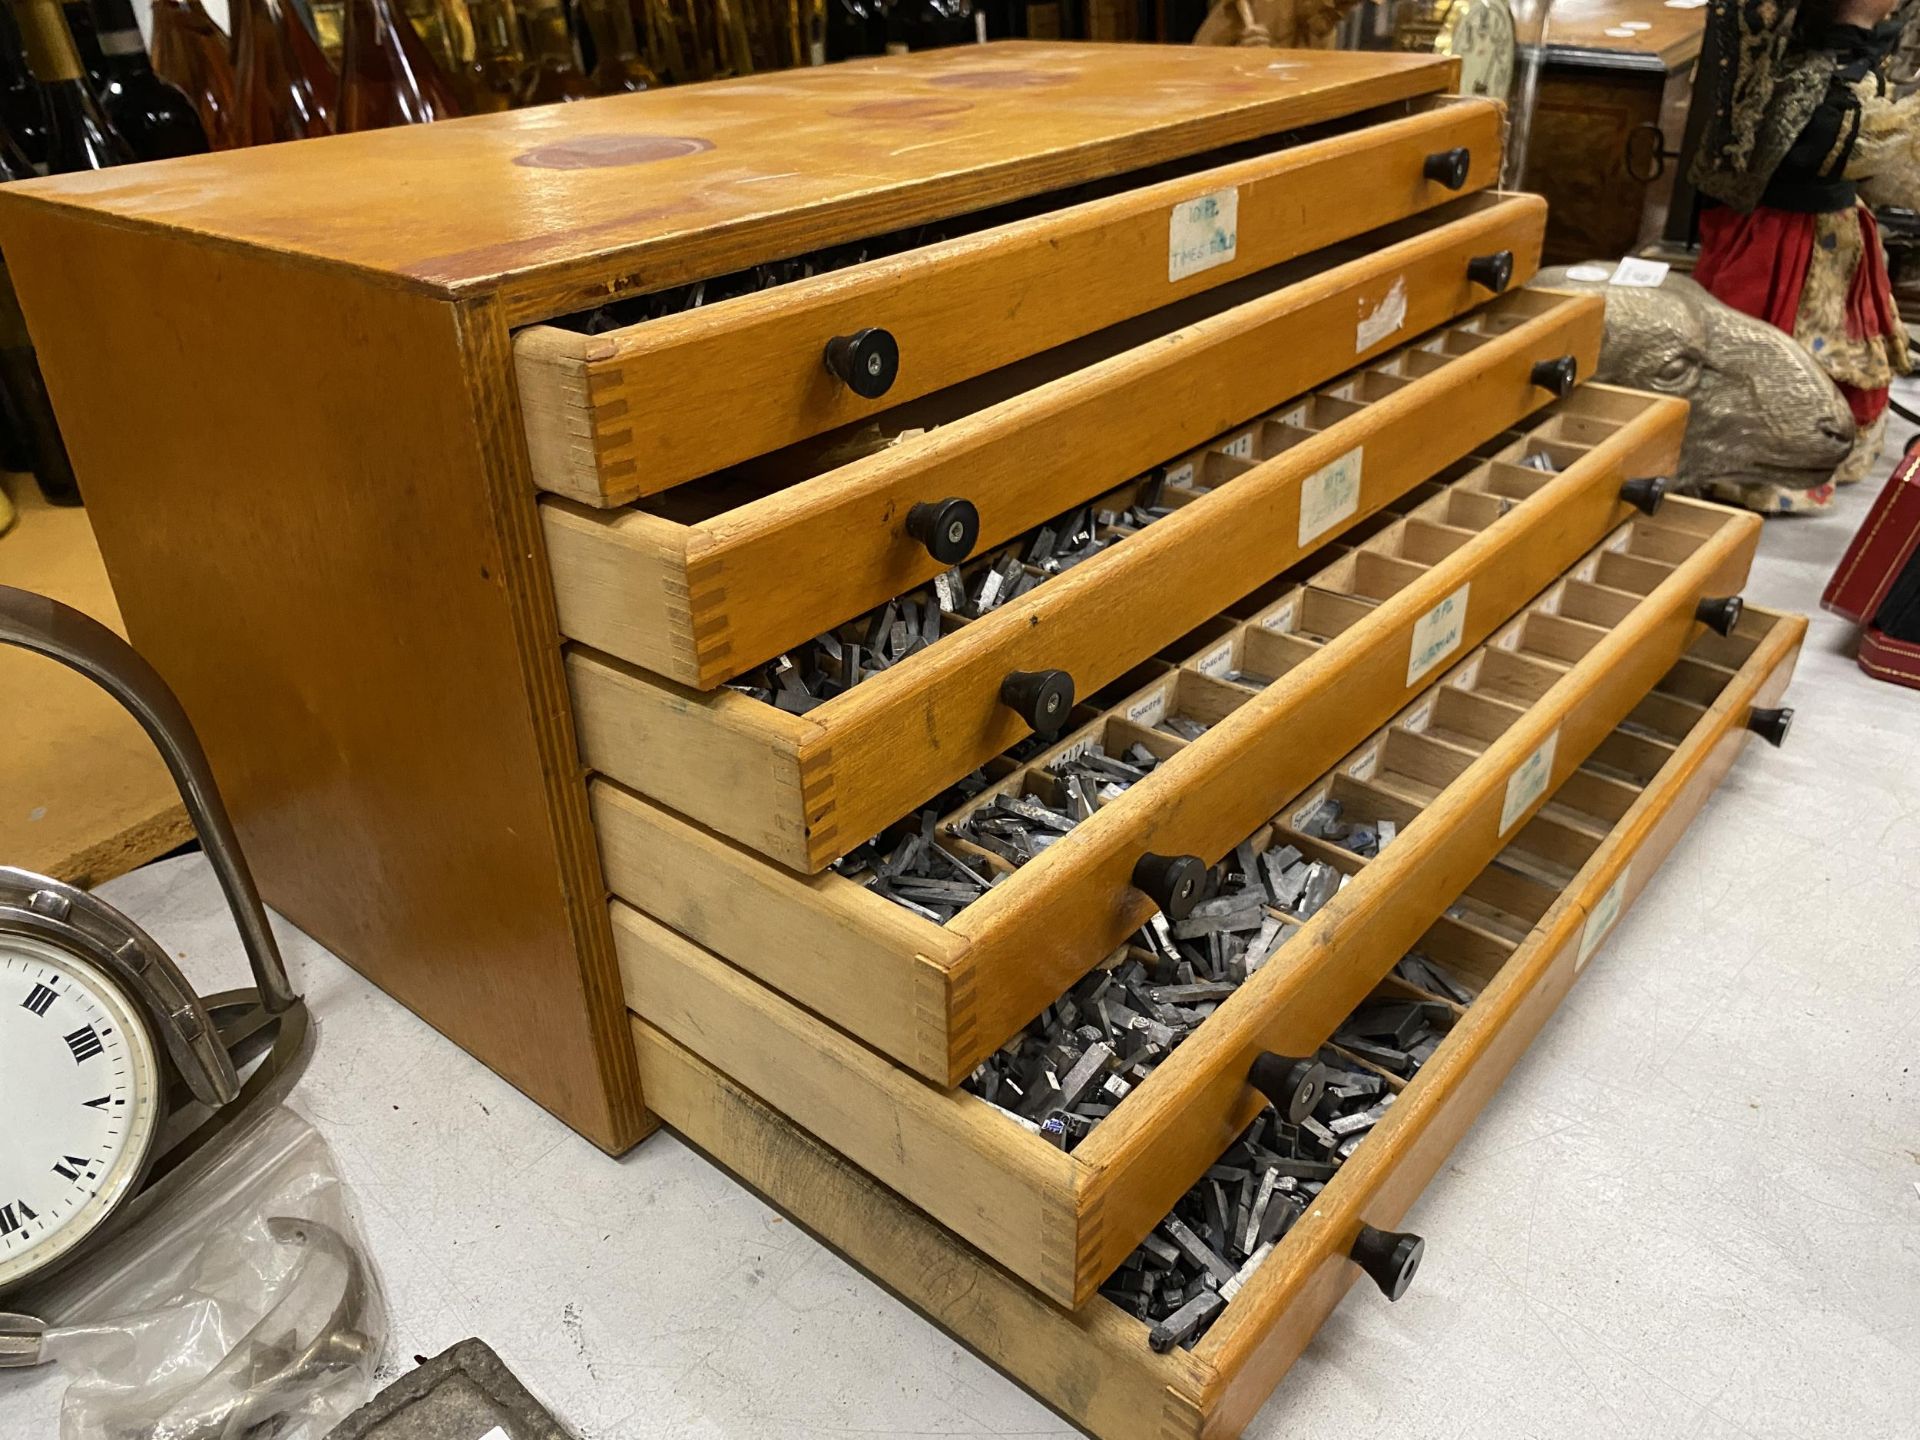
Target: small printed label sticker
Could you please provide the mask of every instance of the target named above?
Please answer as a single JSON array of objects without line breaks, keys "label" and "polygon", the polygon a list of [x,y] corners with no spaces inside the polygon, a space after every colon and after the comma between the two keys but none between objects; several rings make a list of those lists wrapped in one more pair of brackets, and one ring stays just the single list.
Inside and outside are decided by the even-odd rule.
[{"label": "small printed label sticker", "polygon": [[1514,771],[1508,780],[1499,829],[1500,835],[1504,837],[1528,810],[1546,791],[1552,775],[1558,732],[1557,727]]},{"label": "small printed label sticker", "polygon": [[1230,441],[1221,447],[1223,453],[1233,458],[1244,460],[1252,460],[1254,452],[1254,433],[1249,430]]},{"label": "small printed label sticker", "polygon": [[1297,427],[1304,427],[1307,420],[1308,406],[1304,402],[1285,412],[1271,417],[1275,423],[1286,426]]},{"label": "small printed label sticker", "polygon": [[1144,697],[1132,704],[1126,711],[1127,718],[1134,723],[1145,726],[1156,724],[1166,714],[1167,695],[1164,690]]},{"label": "small printed label sticker", "polygon": [[1326,792],[1321,790],[1292,814],[1289,827],[1298,831],[1303,831],[1326,801]]},{"label": "small printed label sticker", "polygon": [[1295,627],[1297,601],[1290,600],[1262,618],[1260,622],[1262,628],[1270,632],[1281,633],[1292,633]]},{"label": "small printed label sticker", "polygon": [[1195,466],[1193,462],[1187,461],[1168,469],[1166,476],[1167,483],[1183,486],[1191,486],[1195,477]]},{"label": "small printed label sticker", "polygon": [[1498,647],[1511,652],[1517,651],[1521,636],[1517,628],[1508,630],[1499,636],[1494,642]]},{"label": "small printed label sticker", "polygon": [[1233,260],[1237,254],[1238,187],[1229,187],[1173,205],[1170,216],[1168,271],[1169,283],[1176,282]]},{"label": "small printed label sticker", "polygon": [[1668,262],[1629,257],[1621,260],[1612,275],[1609,284],[1616,286],[1638,288],[1657,288],[1668,275],[1671,267]]},{"label": "small printed label sticker", "polygon": [[1399,331],[1405,323],[1408,308],[1407,289],[1404,277],[1398,277],[1378,304],[1369,309],[1364,298],[1359,301],[1360,313],[1356,329],[1355,354],[1363,353],[1373,348]]},{"label": "small printed label sticker", "polygon": [[1070,745],[1058,755],[1057,761],[1070,761],[1079,758],[1087,753],[1096,744],[1097,736],[1086,736]]},{"label": "small printed label sticker", "polygon": [[1429,728],[1435,701],[1430,697],[1407,714],[1403,724],[1406,729],[1415,733],[1423,733]]},{"label": "small printed label sticker", "polygon": [[1557,586],[1538,601],[1535,608],[1545,614],[1558,614],[1561,607],[1563,591]]},{"label": "small printed label sticker", "polygon": [[1476,654],[1463,665],[1456,679],[1457,688],[1471,689],[1478,680],[1484,657],[1484,652]]},{"label": "small printed label sticker", "polygon": [[1302,483],[1298,543],[1306,547],[1333,527],[1357,513],[1361,487],[1363,447],[1356,447],[1307,477]]},{"label": "small printed label sticker", "polygon": [[1369,780],[1377,770],[1381,751],[1381,742],[1375,741],[1348,766],[1348,774],[1354,779],[1362,781]]},{"label": "small printed label sticker", "polygon": [[1406,684],[1411,687],[1457,650],[1462,641],[1470,589],[1470,581],[1438,603],[1415,623],[1412,634]]},{"label": "small printed label sticker", "polygon": [[1598,564],[1598,557],[1591,557],[1585,561],[1573,572],[1574,578],[1586,582],[1592,582],[1597,574]]},{"label": "small printed label sticker", "polygon": [[1232,668],[1232,653],[1233,643],[1230,639],[1223,642],[1210,651],[1197,662],[1196,667],[1200,672],[1216,678],[1225,674]]},{"label": "small printed label sticker", "polygon": [[1583,930],[1575,967],[1576,976],[1583,969],[1594,952],[1610,931],[1621,911],[1628,887],[1631,865],[1623,869],[1602,897],[1589,917]]}]

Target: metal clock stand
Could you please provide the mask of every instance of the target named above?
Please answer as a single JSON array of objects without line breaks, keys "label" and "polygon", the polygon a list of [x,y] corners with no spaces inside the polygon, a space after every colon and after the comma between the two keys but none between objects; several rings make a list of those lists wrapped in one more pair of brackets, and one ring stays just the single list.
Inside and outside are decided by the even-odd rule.
[{"label": "metal clock stand", "polygon": [[[23,1005],[29,1017],[44,1015],[61,996],[120,1018],[127,1033],[114,1037],[134,1057],[152,1056],[143,1084],[139,1064],[124,1066],[133,1094],[115,1099],[126,1140],[111,1164],[74,1176],[57,1205],[1,1196],[0,1300],[18,1300],[158,1207],[218,1155],[217,1138],[286,1090],[304,1062],[310,1040],[307,1010],[293,988],[209,765],[181,704],[155,670],[111,630],[69,607],[26,591],[0,586],[0,642],[43,654],[89,677],[124,705],[156,744],[176,783],[237,924],[255,986],[198,997],[165,951],[135,923],[102,900],[61,881],[0,865],[0,959],[67,983],[35,987],[24,999],[0,995],[0,1007]],[[39,1325],[29,1316],[0,1316],[0,1365],[33,1364],[39,1359]],[[98,1040],[85,1027],[64,1038],[74,1060],[89,1059]],[[98,1034],[114,1030],[103,1018]]]}]

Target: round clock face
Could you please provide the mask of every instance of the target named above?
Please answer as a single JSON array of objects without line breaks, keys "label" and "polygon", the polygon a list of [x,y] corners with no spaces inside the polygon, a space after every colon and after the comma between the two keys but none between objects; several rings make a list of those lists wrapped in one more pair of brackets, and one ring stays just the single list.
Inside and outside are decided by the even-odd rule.
[{"label": "round clock face", "polygon": [[1515,35],[1512,14],[1505,0],[1455,0],[1436,51],[1457,57],[1461,63],[1459,94],[1506,99],[1512,83],[1515,60]]},{"label": "round clock face", "polygon": [[37,938],[0,934],[0,1094],[8,1098],[4,1137],[0,1142],[0,1286],[22,1278],[70,1251],[105,1219],[143,1172],[156,1127],[160,1079],[152,1040],[132,1004],[97,967]]}]

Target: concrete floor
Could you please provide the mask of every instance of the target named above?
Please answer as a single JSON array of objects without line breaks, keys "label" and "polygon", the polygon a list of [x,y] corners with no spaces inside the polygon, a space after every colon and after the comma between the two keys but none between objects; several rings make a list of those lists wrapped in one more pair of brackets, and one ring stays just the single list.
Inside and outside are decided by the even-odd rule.
[{"label": "concrete floor", "polygon": [[[1367,1440],[1466,1436],[1694,1440],[1920,1436],[1920,778],[1920,695],[1867,680],[1850,661],[1851,628],[1818,610],[1818,592],[1879,482],[1849,491],[1827,518],[1769,521],[1748,599],[1815,616],[1790,701],[1799,712],[1787,750],[1752,748],[1415,1209],[1409,1224],[1429,1239],[1420,1279],[1398,1306],[1356,1287],[1248,1433]],[[387,1371],[476,1333],[587,1440],[650,1436],[1068,1436],[1078,1433],[664,1133],[616,1163],[579,1140],[296,931],[282,938],[321,1024],[320,1045],[293,1101],[329,1138],[360,1207],[396,1320]],[[174,951],[202,990],[238,982],[244,966],[210,875],[196,856],[148,867],[105,890]],[[0,1378],[0,1435],[52,1436],[62,1379],[49,1374]]]}]

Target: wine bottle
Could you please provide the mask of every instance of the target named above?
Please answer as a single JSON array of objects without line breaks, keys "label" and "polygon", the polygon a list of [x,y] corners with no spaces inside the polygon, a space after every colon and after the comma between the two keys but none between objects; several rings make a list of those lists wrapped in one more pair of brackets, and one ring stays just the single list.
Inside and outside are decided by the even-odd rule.
[{"label": "wine bottle", "polygon": [[261,145],[328,134],[331,128],[312,92],[307,77],[288,50],[276,0],[231,0],[236,56],[236,138],[241,145]]},{"label": "wine bottle", "polygon": [[472,60],[474,52],[473,30],[465,0],[401,0],[417,35],[424,41],[444,77],[451,77],[461,72]]},{"label": "wine bottle", "polygon": [[286,48],[305,77],[318,115],[331,129],[338,102],[338,75],[314,27],[312,14],[296,0],[280,0],[278,15]]},{"label": "wine bottle", "polygon": [[58,0],[14,0],[29,67],[41,86],[49,119],[47,167],[52,174],[97,169],[132,162],[134,153],[108,120],[87,84],[79,57]]},{"label": "wine bottle", "polygon": [[129,0],[65,0],[64,11],[77,48],[102,109],[141,161],[205,152],[210,147],[197,111],[186,95],[154,73]]},{"label": "wine bottle", "polygon": [[520,23],[514,0],[470,0],[468,7],[474,35],[474,57],[464,69],[451,77],[465,113],[495,113],[512,108],[523,88],[528,65],[522,44]]},{"label": "wine bottle", "polygon": [[523,83],[521,104],[536,105],[574,101],[592,97],[596,92],[576,61],[571,33],[567,25],[564,0],[523,0],[521,11],[531,65]]},{"label": "wine bottle", "polygon": [[151,12],[151,65],[156,74],[186,95],[199,115],[208,144],[217,151],[237,145],[236,86],[227,37],[196,0],[153,0]]},{"label": "wine bottle", "polygon": [[593,41],[595,63],[588,77],[596,92],[603,95],[644,91],[658,86],[658,77],[640,56],[630,8],[626,0],[579,0],[580,10]]},{"label": "wine bottle", "polygon": [[393,0],[347,0],[337,128],[341,133],[450,118],[460,113],[457,100],[418,33]]},{"label": "wine bottle", "polygon": [[10,3],[0,3],[0,121],[32,166],[39,167],[45,164],[48,137],[48,121],[44,98],[27,64],[22,38]]},{"label": "wine bottle", "polygon": [[826,49],[828,60],[836,60],[884,54],[887,48],[887,16],[882,0],[826,0]]},{"label": "wine bottle", "polygon": [[894,54],[972,43],[979,38],[970,0],[892,0],[886,15],[886,52]]}]

